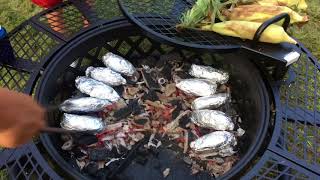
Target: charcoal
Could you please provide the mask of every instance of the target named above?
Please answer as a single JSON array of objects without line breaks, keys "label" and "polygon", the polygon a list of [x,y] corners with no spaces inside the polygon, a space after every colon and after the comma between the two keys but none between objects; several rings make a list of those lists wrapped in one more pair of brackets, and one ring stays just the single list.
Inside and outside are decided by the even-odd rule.
[{"label": "charcoal", "polygon": [[146,57],[148,58],[143,58],[145,59],[141,60],[141,65],[146,65],[150,67],[154,66],[155,63],[159,61],[155,60],[157,59],[153,57]]},{"label": "charcoal", "polygon": [[143,125],[147,123],[148,122],[147,119],[138,119],[133,121],[135,122],[135,123],[139,125]]},{"label": "charcoal", "polygon": [[86,135],[81,135],[77,137],[78,136],[74,136],[74,141],[76,144],[83,145],[90,145],[98,142],[98,140],[96,136],[91,134],[84,134]]},{"label": "charcoal", "polygon": [[147,93],[146,93],[142,96],[142,100],[143,100],[158,101],[159,99],[159,98],[156,93],[155,91],[151,90]]},{"label": "charcoal", "polygon": [[106,159],[110,158],[111,152],[104,148],[99,148],[101,149],[89,149],[88,151],[89,159],[93,161],[99,161],[108,160]]},{"label": "charcoal", "polygon": [[188,137],[189,141],[196,140],[198,137],[194,135],[191,131],[188,131]]},{"label": "charcoal", "polygon": [[[80,168],[78,166],[75,158],[71,158],[66,161],[73,167],[75,167]],[[79,168],[79,170],[80,170],[80,169]]]},{"label": "charcoal", "polygon": [[99,169],[96,174],[95,177],[96,175],[96,179],[103,180],[107,179],[108,173],[108,171],[104,168],[100,169]]},{"label": "charcoal", "polygon": [[127,152],[127,148],[122,146],[119,146],[118,148],[120,153],[121,152],[122,153]]},{"label": "charcoal", "polygon": [[191,165],[192,163],[192,159],[191,161],[190,157],[185,156],[184,158],[183,156],[183,160],[186,164]]},{"label": "charcoal", "polygon": [[171,105],[176,107],[174,111],[172,113],[172,119],[174,119],[179,116],[181,109],[182,111],[182,106],[181,101],[177,100],[172,100],[174,101],[170,101]]},{"label": "charcoal", "polygon": [[74,90],[76,91],[73,91],[71,98],[76,98],[87,97],[89,96],[85,94],[78,90]]},{"label": "charcoal", "polygon": [[172,67],[168,65],[168,66],[163,67],[163,68],[159,74],[159,77],[161,77],[168,80],[172,79],[171,68]]},{"label": "charcoal", "polygon": [[150,146],[149,151],[151,154],[157,157],[159,155],[159,151],[156,147],[152,146]]},{"label": "charcoal", "polygon": [[137,151],[137,153],[138,155],[147,156],[149,153],[147,149],[142,146],[140,146]]},{"label": "charcoal", "polygon": [[189,71],[180,71],[176,73],[178,77],[180,77],[182,79],[189,79],[194,78],[187,72]]},{"label": "charcoal", "polygon": [[[123,77],[126,79],[127,83],[125,84],[130,85],[136,85],[136,82],[130,79],[130,77],[126,76]],[[122,86],[121,85],[121,87],[122,87]],[[123,91],[122,90],[122,92],[123,92]]]},{"label": "charcoal", "polygon": [[128,107],[129,106],[132,110],[132,114],[135,115],[141,114],[143,112],[144,108],[139,105],[138,100],[131,100],[130,99]]},{"label": "charcoal", "polygon": [[136,156],[135,158],[135,162],[139,163],[137,164],[145,165],[148,160],[146,156]]},{"label": "charcoal", "polygon": [[123,119],[127,117],[131,114],[136,115],[142,113],[143,109],[140,105],[139,106],[138,100],[130,100],[127,106],[118,110],[114,113],[114,117],[118,119]]},{"label": "charcoal", "polygon": [[84,171],[89,174],[95,176],[98,171],[98,164],[94,162],[89,162],[87,166],[84,167]]},{"label": "charcoal", "polygon": [[129,116],[132,112],[132,108],[130,106],[126,106],[126,107],[120,109],[116,111],[115,110],[114,117],[119,120],[122,119],[123,119]]},{"label": "charcoal", "polygon": [[117,161],[110,163],[106,168],[110,170],[111,171],[112,171],[118,168],[119,166],[119,162],[121,161]]},{"label": "charcoal", "polygon": [[80,159],[86,156],[88,156],[82,152],[80,148],[73,148],[72,151],[74,154],[75,158]]},{"label": "charcoal", "polygon": [[184,116],[180,119],[179,126],[182,127],[186,127],[186,125],[190,122],[190,118],[188,116]]},{"label": "charcoal", "polygon": [[168,59],[160,57],[158,61],[156,61],[156,63],[155,68],[156,66],[159,70],[160,69],[164,67],[168,66],[167,61]]},{"label": "charcoal", "polygon": [[177,52],[173,52],[175,53],[171,53],[163,55],[160,57],[160,61],[173,61],[177,62],[181,61],[181,57],[179,53]]},{"label": "charcoal", "polygon": [[122,86],[116,86],[112,88],[120,95],[123,94],[124,90],[124,87]]},{"label": "charcoal", "polygon": [[160,169],[161,168],[161,164],[159,160],[155,159],[153,159],[152,164],[153,168],[158,169]]},{"label": "charcoal", "polygon": [[148,73],[146,73],[143,69],[142,74],[142,75],[144,79],[146,82],[145,82],[149,89],[152,90],[159,90],[160,92],[160,87],[158,83],[152,79],[151,75]]}]

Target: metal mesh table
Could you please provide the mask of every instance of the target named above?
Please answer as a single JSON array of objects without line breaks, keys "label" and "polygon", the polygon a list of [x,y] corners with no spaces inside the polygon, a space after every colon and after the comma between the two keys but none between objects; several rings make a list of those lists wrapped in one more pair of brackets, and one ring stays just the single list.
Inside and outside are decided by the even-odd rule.
[{"label": "metal mesh table", "polygon": [[[300,42],[296,48],[302,55],[299,61],[295,63],[290,67],[283,80],[276,80],[267,82],[274,95],[274,128],[271,135],[272,137],[266,149],[262,151],[260,156],[250,168],[242,174],[242,179],[280,179],[285,178],[292,179],[320,179],[320,105],[319,100],[320,92],[318,83],[320,79],[320,66],[318,61]],[[67,1],[51,9],[45,10],[22,24],[9,34],[8,39],[0,42],[2,48],[0,52],[0,83],[2,87],[32,95],[43,71],[56,53],[67,44],[72,43],[80,36],[88,33],[93,29],[116,23],[115,18],[121,15],[115,0],[104,2],[97,0],[88,0],[84,1]],[[15,149],[3,149],[0,153],[0,167],[7,172],[9,178],[14,179],[63,179],[48,158],[41,148],[41,143],[34,141]],[[53,28],[48,22],[48,18],[52,20],[63,19],[63,23]],[[123,42],[119,44],[133,45],[137,46],[148,41],[147,37],[138,42]],[[55,12],[63,10],[63,16],[55,19]],[[100,9],[96,7],[106,7],[106,9]],[[6,45],[10,43],[11,47]]]}]

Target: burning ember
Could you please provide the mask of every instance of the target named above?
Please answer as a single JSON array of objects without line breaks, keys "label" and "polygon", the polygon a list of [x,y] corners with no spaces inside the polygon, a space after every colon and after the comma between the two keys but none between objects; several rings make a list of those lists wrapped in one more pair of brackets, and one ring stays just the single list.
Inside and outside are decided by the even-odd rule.
[{"label": "burning ember", "polygon": [[[87,67],[86,76],[76,78],[75,83],[78,90],[88,96],[74,97],[63,102],[60,106],[60,110],[65,112],[60,126],[66,129],[84,131],[80,134],[63,136],[64,143],[62,149],[70,153],[71,157],[74,157],[79,168],[88,173],[94,175],[100,170],[107,174],[113,174],[113,169],[124,163],[132,151],[136,151],[143,155],[136,155],[133,160],[143,165],[148,161],[146,154],[156,155],[162,149],[173,149],[190,168],[190,174],[195,174],[204,171],[216,176],[222,175],[232,168],[235,163],[239,158],[237,151],[237,143],[239,139],[245,132],[239,125],[239,116],[233,106],[231,95],[231,89],[228,84],[229,74],[211,67],[186,63],[175,58],[153,62],[146,59],[135,67],[128,61],[121,57],[108,52],[102,59],[106,67]],[[168,167],[162,170],[163,177],[169,176],[174,169]]]}]

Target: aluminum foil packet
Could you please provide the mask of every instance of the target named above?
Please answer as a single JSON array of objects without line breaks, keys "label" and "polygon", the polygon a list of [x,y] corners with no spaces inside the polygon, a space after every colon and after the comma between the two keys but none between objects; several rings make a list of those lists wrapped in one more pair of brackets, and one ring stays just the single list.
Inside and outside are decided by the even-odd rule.
[{"label": "aluminum foil packet", "polygon": [[73,98],[65,100],[59,107],[60,110],[66,112],[70,113],[83,112],[85,113],[90,112],[97,112],[102,110],[107,106],[113,104],[108,100],[95,98],[93,97],[82,97],[80,98]]},{"label": "aluminum foil packet", "polygon": [[68,130],[85,131],[99,131],[103,129],[104,128],[104,124],[101,118],[89,116],[80,115],[76,115],[65,113],[64,112],[62,122],[60,123],[61,127]]},{"label": "aluminum foil packet", "polygon": [[217,108],[226,103],[226,102],[230,96],[228,93],[218,93],[220,94],[215,94],[211,96],[200,97],[196,99],[192,102],[191,107],[193,110],[208,109]]},{"label": "aluminum foil packet", "polygon": [[229,156],[235,153],[232,148],[237,145],[237,142],[235,137],[232,133],[225,131],[216,131],[211,133],[210,133],[201,137],[190,143],[190,148],[195,151],[198,152],[209,151],[216,152],[220,155],[224,157],[225,156]]},{"label": "aluminum foil packet", "polygon": [[230,117],[229,117],[224,113],[220,111],[214,110],[196,110],[192,112],[191,117],[191,121],[195,124],[201,127],[208,128],[216,130],[233,130],[234,128],[234,124],[231,119]]},{"label": "aluminum foil packet", "polygon": [[218,83],[222,84],[226,83],[229,79],[229,74],[225,72],[214,68],[209,66],[205,66],[192,64],[190,69],[189,72],[190,75],[195,77],[198,78],[202,78],[211,80]]},{"label": "aluminum foil packet", "polygon": [[103,61],[104,65],[119,73],[123,74],[127,76],[132,76],[135,74],[136,70],[134,66],[127,60],[122,57],[117,55],[110,52],[103,56]]},{"label": "aluminum foil packet", "polygon": [[197,96],[210,96],[214,95],[217,89],[217,84],[214,82],[209,81],[204,79],[184,79],[177,83],[176,82],[176,87],[183,91],[187,94],[191,94]]},{"label": "aluminum foil packet", "polygon": [[86,76],[87,76],[111,86],[117,86],[126,84],[126,79],[125,79],[118,73],[114,71],[109,68],[105,67],[93,67],[91,66],[87,68],[86,72]]},{"label": "aluminum foil packet", "polygon": [[82,76],[78,77],[77,77],[75,81],[75,84],[78,90],[79,90],[83,93],[90,95],[92,97],[109,100],[109,101],[114,102],[118,101],[120,98],[120,97],[116,91],[111,87],[103,83],[88,77]]}]

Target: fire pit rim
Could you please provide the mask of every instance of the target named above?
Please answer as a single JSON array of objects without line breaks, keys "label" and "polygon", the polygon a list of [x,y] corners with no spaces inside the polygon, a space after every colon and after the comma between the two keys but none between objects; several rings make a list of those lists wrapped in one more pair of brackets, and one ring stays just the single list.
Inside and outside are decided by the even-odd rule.
[{"label": "fire pit rim", "polygon": [[[40,81],[39,85],[36,90],[36,99],[41,103],[44,97],[41,96],[42,92],[45,88],[43,82],[46,82],[50,76],[48,75],[56,68],[51,68],[57,66],[63,60],[60,58],[67,54],[80,44],[93,37],[100,33],[104,33],[104,32],[113,30],[133,25],[123,18],[120,18],[113,21],[105,23],[104,25],[100,25],[83,32],[82,34],[76,37],[71,41],[64,46],[59,49],[61,50],[51,57],[51,59],[57,59],[51,62],[47,65],[51,67],[50,68],[46,68]],[[78,171],[77,171],[68,163],[67,163],[55,149],[52,143],[48,143],[51,141],[48,134],[41,134],[40,137],[41,141],[44,145],[46,149],[49,153],[59,165],[64,167],[66,171],[72,171],[69,174],[76,178],[87,179],[89,178]],[[240,164],[248,164],[248,162],[252,160],[258,150],[255,146],[251,146],[248,151],[248,152],[255,148],[255,153],[250,154],[246,153],[236,165],[232,168],[233,170],[218,178],[229,178],[233,177],[237,174],[240,173],[239,170],[235,172],[234,169],[239,169],[239,166],[244,166]],[[265,137],[269,123],[270,117],[270,107],[265,105],[264,114],[265,119],[263,126],[263,130],[260,137]],[[260,93],[267,94],[266,84],[261,90],[260,88]],[[268,95],[264,96],[263,95],[265,103],[269,104],[269,96]],[[254,143],[260,148],[262,141]],[[262,78],[259,78],[262,84],[264,84]],[[270,98],[274,98],[271,95]],[[259,70],[256,68],[257,72]],[[250,157],[243,158],[247,156]],[[240,168],[243,169],[244,167]],[[139,30],[136,31],[139,32]]]}]

